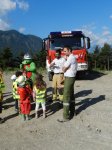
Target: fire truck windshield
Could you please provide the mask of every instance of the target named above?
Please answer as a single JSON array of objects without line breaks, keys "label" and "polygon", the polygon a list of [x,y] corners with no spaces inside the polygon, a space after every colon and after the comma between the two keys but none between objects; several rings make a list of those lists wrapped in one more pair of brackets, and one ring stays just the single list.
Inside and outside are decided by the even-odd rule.
[{"label": "fire truck windshield", "polygon": [[80,49],[84,47],[84,38],[80,37],[63,37],[59,38],[56,38],[50,39],[50,50],[56,50],[60,48],[60,49],[64,49],[62,48],[66,45],[72,46],[70,47],[75,50],[76,49]]}]

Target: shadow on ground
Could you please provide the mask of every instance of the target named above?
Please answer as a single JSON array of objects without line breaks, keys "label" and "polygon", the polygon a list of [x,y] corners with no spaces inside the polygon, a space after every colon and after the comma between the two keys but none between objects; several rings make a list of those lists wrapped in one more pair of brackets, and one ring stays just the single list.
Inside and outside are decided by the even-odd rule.
[{"label": "shadow on ground", "polygon": [[[47,117],[55,113],[61,109],[62,109],[63,105],[58,101],[53,102],[51,101],[47,101],[46,104],[46,111]],[[40,112],[38,112],[40,117],[41,117],[43,113],[42,106],[40,106],[39,111]],[[36,109],[35,108],[35,103],[32,103],[32,110]],[[35,117],[35,113],[33,113],[32,115],[31,113],[31,118],[34,118]]]},{"label": "shadow on ground", "polygon": [[52,92],[52,87],[48,87],[47,90],[47,92]]},{"label": "shadow on ground", "polygon": [[12,92],[5,92],[7,93],[3,93],[3,98],[8,96],[12,96]]},{"label": "shadow on ground", "polygon": [[83,74],[77,74],[76,79],[77,80],[94,80],[103,76],[107,74],[96,71],[89,71],[85,74],[81,73]]},{"label": "shadow on ground", "polygon": [[7,109],[13,107],[14,107],[15,103],[14,105],[15,99],[14,101],[13,97],[10,97],[5,100],[3,100],[2,105],[3,109]]},{"label": "shadow on ground", "polygon": [[105,100],[105,95],[101,95],[95,98],[87,98],[83,100],[79,101],[81,102],[76,103],[76,106],[81,105],[77,108],[79,109],[76,109],[76,113],[78,114],[82,111],[86,109],[90,106],[95,105],[95,104],[104,100]]},{"label": "shadow on ground", "polygon": [[84,90],[79,92],[74,95],[76,97],[74,98],[82,97],[86,96],[92,93],[92,89],[88,90]]},{"label": "shadow on ground", "polygon": [[13,113],[15,114],[12,114],[6,117],[4,117],[4,121],[6,121],[13,118],[18,116],[18,113]]}]

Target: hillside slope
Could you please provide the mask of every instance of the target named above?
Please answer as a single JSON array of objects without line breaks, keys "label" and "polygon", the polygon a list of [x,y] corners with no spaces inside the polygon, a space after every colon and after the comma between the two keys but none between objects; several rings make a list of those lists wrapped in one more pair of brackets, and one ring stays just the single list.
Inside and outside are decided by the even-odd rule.
[{"label": "hillside slope", "polygon": [[16,55],[22,52],[29,52],[29,51],[33,53],[37,52],[37,51],[41,50],[42,46],[42,39],[39,37],[32,35],[26,35],[22,34],[15,30],[3,31],[0,30],[0,50],[4,49],[8,47],[9,49],[10,47],[14,55]]}]

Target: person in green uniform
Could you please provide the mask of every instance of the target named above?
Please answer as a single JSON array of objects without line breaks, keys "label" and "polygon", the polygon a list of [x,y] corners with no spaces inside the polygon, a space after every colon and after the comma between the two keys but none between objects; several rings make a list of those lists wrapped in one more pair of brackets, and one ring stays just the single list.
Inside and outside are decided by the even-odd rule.
[{"label": "person in green uniform", "polygon": [[75,112],[75,105],[74,92],[74,88],[75,78],[77,70],[77,62],[75,57],[72,53],[72,51],[71,47],[67,46],[66,45],[63,49],[64,55],[65,53],[66,61],[63,68],[64,76],[65,77],[64,84],[63,102],[63,118],[61,121],[60,119],[57,121],[61,122],[65,122],[70,120],[70,118],[74,116]]}]

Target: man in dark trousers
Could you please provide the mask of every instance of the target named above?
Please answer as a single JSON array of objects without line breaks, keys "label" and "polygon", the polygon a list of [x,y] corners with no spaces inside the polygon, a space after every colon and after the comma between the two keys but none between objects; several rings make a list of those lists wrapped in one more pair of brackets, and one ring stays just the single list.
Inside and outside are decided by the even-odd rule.
[{"label": "man in dark trousers", "polygon": [[62,70],[63,70],[65,79],[64,84],[63,102],[63,119],[61,120],[57,120],[60,122],[65,122],[70,120],[70,118],[72,118],[74,116],[75,112],[75,105],[74,92],[74,88],[75,78],[77,70],[77,62],[75,57],[72,53],[72,49],[68,46],[65,46],[63,50],[64,53],[66,57],[67,61],[66,61]]}]

